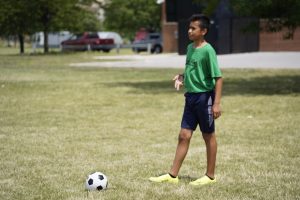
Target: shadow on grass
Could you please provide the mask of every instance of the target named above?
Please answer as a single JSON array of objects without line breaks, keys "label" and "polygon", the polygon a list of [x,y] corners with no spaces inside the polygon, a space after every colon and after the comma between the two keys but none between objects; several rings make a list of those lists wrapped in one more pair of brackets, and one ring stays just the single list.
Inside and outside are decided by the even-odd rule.
[{"label": "shadow on grass", "polygon": [[[184,181],[189,182],[193,181],[199,178],[200,177],[195,177],[188,175],[179,175],[178,177],[179,179]],[[164,173],[161,173],[157,176],[161,176],[166,174],[165,171]]]},{"label": "shadow on grass", "polygon": [[169,81],[150,81],[146,82],[123,82],[111,83],[105,84],[109,87],[127,87],[132,88],[132,93],[148,93],[152,94],[159,93],[170,93],[175,91],[173,84],[173,82]]},{"label": "shadow on grass", "polygon": [[280,75],[278,76],[272,76],[258,77],[246,79],[241,78],[237,79],[228,79],[224,81],[224,90],[223,94],[226,95],[240,95],[238,94],[245,95],[278,95],[293,94],[300,93],[300,75]]},{"label": "shadow on grass", "polygon": [[181,180],[185,180],[183,181],[189,182],[194,181],[200,177],[194,177],[187,175],[181,175],[183,176],[179,176],[180,181]]},{"label": "shadow on grass", "polygon": [[[296,94],[300,94],[300,75],[285,75],[283,76],[270,76],[250,78],[228,78],[224,80],[223,89],[223,95],[273,95]],[[127,82],[107,83],[106,86],[111,87],[128,87],[132,88],[132,93],[143,93],[147,94],[168,93],[172,93],[176,92],[173,85],[173,81],[149,81],[147,82]]]}]

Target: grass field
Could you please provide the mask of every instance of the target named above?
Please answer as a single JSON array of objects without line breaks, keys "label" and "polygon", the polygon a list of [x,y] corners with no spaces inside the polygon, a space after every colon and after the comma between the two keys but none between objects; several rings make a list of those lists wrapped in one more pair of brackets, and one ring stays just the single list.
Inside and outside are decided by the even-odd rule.
[{"label": "grass field", "polygon": [[[223,70],[224,78],[224,89],[222,101],[223,115],[217,122],[217,137],[219,146],[217,160],[217,184],[200,188],[193,188],[188,185],[189,181],[201,176],[205,171],[205,147],[198,130],[194,135],[188,154],[180,173],[180,185],[154,184],[148,181],[148,177],[168,172],[175,152],[183,105],[183,92],[175,92],[171,80],[174,74],[182,71],[178,69],[136,69],[76,68],[68,67],[69,63],[88,61],[97,53],[56,54],[44,55],[23,55],[7,54],[3,47],[0,52],[0,199],[65,199],[69,200],[90,199],[150,199],[206,199],[221,200],[262,199],[266,200],[281,199],[300,199],[300,144],[300,70],[244,70],[229,69]],[[84,187],[85,177],[94,170],[103,172],[109,177],[109,189],[101,192],[85,192]]]}]

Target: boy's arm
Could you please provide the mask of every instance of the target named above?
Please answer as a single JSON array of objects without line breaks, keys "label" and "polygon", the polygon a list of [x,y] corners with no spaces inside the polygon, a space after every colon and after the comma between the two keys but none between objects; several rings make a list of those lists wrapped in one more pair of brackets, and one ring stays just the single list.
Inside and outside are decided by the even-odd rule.
[{"label": "boy's arm", "polygon": [[221,116],[221,106],[220,108],[221,101],[222,89],[223,81],[222,77],[218,77],[216,78],[215,93],[215,98],[214,103],[212,109],[213,114],[215,119],[216,119]]}]

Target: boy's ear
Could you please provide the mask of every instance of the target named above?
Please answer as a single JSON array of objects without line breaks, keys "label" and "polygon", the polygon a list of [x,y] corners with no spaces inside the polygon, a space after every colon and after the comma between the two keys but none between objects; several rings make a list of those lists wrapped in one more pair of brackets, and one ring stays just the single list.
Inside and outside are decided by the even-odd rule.
[{"label": "boy's ear", "polygon": [[205,29],[201,29],[201,32],[204,37],[207,33],[207,28],[203,28]]}]

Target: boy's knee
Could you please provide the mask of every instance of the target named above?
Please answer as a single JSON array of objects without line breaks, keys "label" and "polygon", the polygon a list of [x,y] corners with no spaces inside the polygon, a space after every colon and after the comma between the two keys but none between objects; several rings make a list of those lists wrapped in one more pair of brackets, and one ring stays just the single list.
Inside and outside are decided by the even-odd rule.
[{"label": "boy's knee", "polygon": [[182,129],[180,132],[178,139],[180,143],[181,142],[190,141],[190,140],[192,136],[192,131],[187,129]]},{"label": "boy's knee", "polygon": [[216,140],[215,135],[214,133],[208,133],[210,134],[202,133],[203,139],[208,142],[209,141]]}]

